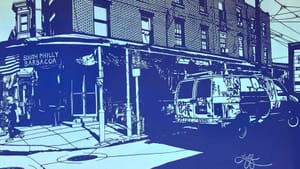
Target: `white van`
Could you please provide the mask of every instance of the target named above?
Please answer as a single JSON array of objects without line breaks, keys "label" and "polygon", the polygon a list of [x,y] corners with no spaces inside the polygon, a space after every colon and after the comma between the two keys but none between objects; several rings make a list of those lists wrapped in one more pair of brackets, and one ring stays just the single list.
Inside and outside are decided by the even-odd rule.
[{"label": "white van", "polygon": [[251,123],[264,121],[270,114],[271,106],[270,98],[264,86],[256,75],[230,75],[214,74],[211,72],[191,75],[178,83],[174,97],[175,115],[175,122],[179,123],[199,125],[199,124],[214,125],[220,124],[223,128],[224,127],[235,122],[239,133],[239,138],[244,138],[247,133],[247,126]]}]

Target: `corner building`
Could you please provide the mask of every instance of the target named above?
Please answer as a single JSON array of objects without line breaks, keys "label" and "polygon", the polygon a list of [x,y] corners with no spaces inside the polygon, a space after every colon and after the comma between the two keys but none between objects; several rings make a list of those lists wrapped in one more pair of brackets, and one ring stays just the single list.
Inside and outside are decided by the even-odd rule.
[{"label": "corner building", "polygon": [[[156,122],[159,118],[159,107],[154,106],[158,100],[170,99],[178,81],[184,78],[185,74],[211,70],[223,72],[227,69],[256,70],[255,66],[259,61],[267,70],[271,63],[270,21],[268,13],[261,11],[262,30],[262,60],[258,61],[255,54],[255,9],[242,0],[93,0],[39,0],[14,3],[13,8],[16,13],[16,28],[11,32],[9,40],[0,44],[3,48],[19,46],[26,51],[15,54],[12,50],[7,50],[6,55],[18,55],[21,61],[20,68],[27,68],[24,64],[24,55],[55,55],[57,60],[51,66],[39,65],[31,65],[40,78],[31,85],[32,95],[27,96],[29,92],[28,86],[23,97],[16,98],[25,105],[26,96],[35,100],[35,105],[47,107],[58,104],[52,100],[61,100],[65,105],[66,110],[63,116],[71,119],[77,116],[90,116],[97,117],[98,104],[100,97],[97,90],[97,82],[98,72],[97,61],[83,64],[84,58],[89,58],[98,54],[97,45],[101,46],[101,50],[104,78],[103,82],[104,88],[103,96],[107,120],[113,118],[115,110],[125,104],[126,98],[126,62],[125,58],[129,55],[130,68],[140,69],[140,99],[141,113],[147,121],[147,117]],[[130,95],[133,111],[135,111],[134,78],[130,76],[129,81],[131,85]],[[42,91],[45,86],[54,90],[48,91]]]}]

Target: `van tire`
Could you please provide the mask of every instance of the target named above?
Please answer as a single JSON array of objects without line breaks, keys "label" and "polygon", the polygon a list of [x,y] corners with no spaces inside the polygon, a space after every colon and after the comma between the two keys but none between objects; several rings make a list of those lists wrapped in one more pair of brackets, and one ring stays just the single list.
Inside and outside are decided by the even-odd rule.
[{"label": "van tire", "polygon": [[246,138],[248,130],[247,126],[241,126],[237,128],[237,133],[239,138],[242,139]]},{"label": "van tire", "polygon": [[287,120],[289,127],[292,127],[293,128],[298,126],[299,124],[299,117],[297,116],[292,116],[287,119]]},{"label": "van tire", "polygon": [[248,133],[249,117],[246,113],[242,113],[244,114],[239,114],[236,118],[234,124],[234,130],[239,139],[243,139],[246,138],[246,137]]}]

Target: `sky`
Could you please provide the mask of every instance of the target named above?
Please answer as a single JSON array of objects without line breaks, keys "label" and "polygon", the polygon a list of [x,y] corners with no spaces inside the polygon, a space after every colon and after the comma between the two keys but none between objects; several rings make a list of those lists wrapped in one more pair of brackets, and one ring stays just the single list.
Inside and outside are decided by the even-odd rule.
[{"label": "sky", "polygon": [[[300,28],[299,30],[300,23],[300,5],[299,0],[263,0],[261,4],[261,8],[266,12],[268,12],[271,16],[277,13],[279,14],[283,14],[285,15],[278,15],[275,19],[287,19],[283,24],[278,22],[271,22],[271,29],[276,32],[276,40],[272,40],[272,52],[273,62],[277,62],[286,63],[288,62],[288,52],[287,43],[282,44],[278,42],[278,40],[282,41],[282,38],[278,38],[281,37],[293,41],[300,41]],[[0,41],[4,41],[7,40],[10,32],[13,28],[15,24],[15,19],[14,14],[12,10],[12,3],[17,0],[0,0]],[[299,15],[299,17],[295,19],[288,19],[289,18],[293,18],[296,16],[292,14],[284,14],[291,11],[296,11],[295,14]],[[244,0],[249,4],[254,6],[255,0]],[[282,7],[279,3],[280,3],[288,8]],[[292,23],[289,21],[297,21],[296,23]]]}]

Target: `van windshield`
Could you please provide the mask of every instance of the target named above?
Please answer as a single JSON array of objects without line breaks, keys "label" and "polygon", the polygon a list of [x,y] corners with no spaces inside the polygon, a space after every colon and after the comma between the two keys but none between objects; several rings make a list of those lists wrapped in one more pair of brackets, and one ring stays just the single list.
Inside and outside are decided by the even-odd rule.
[{"label": "van windshield", "polygon": [[185,82],[182,82],[179,87],[178,99],[179,98],[192,98],[193,85],[194,81],[189,81]]}]

